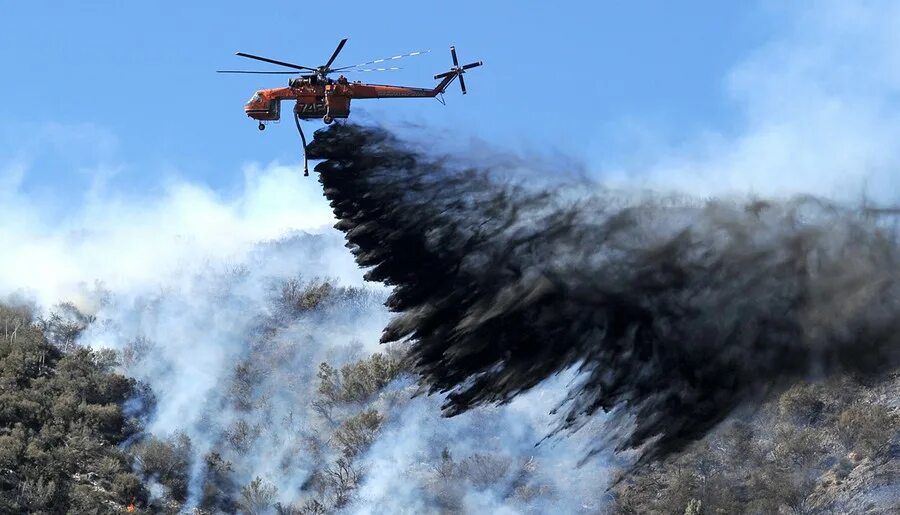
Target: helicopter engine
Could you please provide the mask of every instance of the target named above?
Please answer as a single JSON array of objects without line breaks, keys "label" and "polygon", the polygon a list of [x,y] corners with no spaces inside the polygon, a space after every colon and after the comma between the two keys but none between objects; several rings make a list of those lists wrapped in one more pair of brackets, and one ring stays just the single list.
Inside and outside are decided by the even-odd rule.
[{"label": "helicopter engine", "polygon": [[298,78],[289,79],[288,83],[289,87],[293,88],[297,88],[308,85],[317,85],[323,81],[316,75],[305,75]]}]

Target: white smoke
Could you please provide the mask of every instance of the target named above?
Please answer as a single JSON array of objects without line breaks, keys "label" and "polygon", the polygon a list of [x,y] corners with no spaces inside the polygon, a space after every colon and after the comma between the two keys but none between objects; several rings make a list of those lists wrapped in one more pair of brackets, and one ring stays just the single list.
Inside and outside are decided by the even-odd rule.
[{"label": "white smoke", "polygon": [[[747,195],[782,198],[796,194],[813,194],[856,204],[863,198],[883,204],[898,201],[900,151],[895,143],[900,137],[900,33],[896,29],[900,6],[895,2],[876,0],[857,2],[830,1],[813,3],[769,3],[767,13],[779,27],[772,39],[738,63],[724,79],[725,94],[738,114],[731,129],[723,130],[712,127],[687,137],[677,146],[652,146],[642,149],[642,155],[632,156],[639,165],[608,168],[601,176],[609,185],[679,191],[701,196]],[[633,122],[623,139],[659,141],[637,122]]]},{"label": "white smoke", "polygon": [[[215,450],[232,464],[234,480],[241,486],[259,477],[278,488],[279,499],[285,506],[310,495],[300,489],[318,465],[308,451],[309,441],[327,442],[328,429],[312,410],[317,386],[316,370],[322,360],[338,366],[378,351],[377,341],[389,315],[382,305],[384,292],[376,289],[356,303],[339,303],[328,309],[291,319],[272,336],[263,336],[259,325],[272,317],[273,288],[286,279],[317,270],[313,256],[339,241],[328,237],[298,236],[257,246],[244,261],[218,267],[206,265],[172,287],[139,294],[109,294],[94,323],[81,338],[81,344],[127,352],[136,340],[145,342],[144,354],[127,362],[125,372],[151,386],[157,402],[146,431],[163,439],[180,433],[189,436],[192,448],[189,506],[199,503],[205,473],[204,456]],[[572,438],[547,441],[536,447],[557,419],[548,412],[560,402],[570,377],[561,377],[506,406],[482,409],[451,419],[441,418],[439,397],[412,397],[415,389],[405,378],[389,388],[375,405],[386,418],[382,430],[359,464],[364,474],[357,500],[349,509],[354,512],[414,512],[433,509],[441,487],[435,467],[442,463],[441,452],[446,448],[459,466],[470,466],[443,481],[454,482],[460,508],[466,511],[540,510],[568,504],[571,512],[595,511],[605,504],[606,462],[599,459],[579,469],[577,462],[588,450],[585,440],[595,434],[587,429]],[[238,364],[251,364],[253,411],[235,405],[234,383]],[[225,443],[239,427],[250,427],[246,448],[237,450]],[[502,477],[481,477],[498,467]]]},{"label": "white smoke", "polygon": [[[200,184],[174,179],[162,184],[161,195],[149,198],[132,196],[109,191],[68,192],[79,201],[77,207],[59,218],[50,215],[57,201],[26,194],[20,186],[30,170],[25,163],[13,162],[0,172],[0,241],[8,242],[0,247],[0,269],[14,272],[0,275],[0,295],[20,290],[43,305],[50,305],[64,298],[84,306],[97,282],[114,291],[133,291],[163,284],[205,262],[218,263],[241,259],[258,242],[281,237],[290,231],[305,230],[319,231],[331,225],[330,211],[322,199],[318,185],[313,179],[303,178],[296,167],[272,165],[265,168],[255,165],[245,166],[243,188],[233,196],[224,196]],[[342,252],[320,258],[321,273],[358,278],[351,259]]]},{"label": "white smoke", "polygon": [[[228,458],[235,471],[235,478],[242,486],[258,476],[277,486],[289,503],[313,467],[298,452],[299,440],[310,425],[310,404],[317,382],[315,374],[320,361],[345,362],[339,355],[353,351],[355,342],[368,343],[367,350],[357,349],[357,355],[374,350],[386,317],[376,292],[357,305],[340,305],[340,309],[291,320],[285,328],[268,321],[273,318],[273,300],[282,281],[297,277],[316,277],[330,268],[320,260],[341,243],[337,237],[300,235],[256,246],[243,260],[202,266],[173,284],[151,292],[110,294],[97,314],[97,320],[81,338],[81,343],[95,348],[111,348],[137,356],[125,362],[125,373],[151,386],[157,404],[145,430],[162,439],[181,433],[189,437],[192,449],[190,497],[192,505],[197,503],[204,478],[204,457],[213,449]],[[235,405],[234,385],[239,365],[247,365],[254,378],[246,384],[254,390],[244,396],[253,403],[253,412]],[[228,446],[221,443],[245,421],[255,435],[238,445],[242,452],[228,453]],[[279,328],[273,337],[267,333],[271,327]],[[134,351],[135,341],[146,347]]]},{"label": "white smoke", "polygon": [[[526,512],[597,513],[610,505],[611,497],[605,490],[614,469],[610,456],[597,457],[580,466],[602,426],[601,417],[574,435],[542,441],[559,420],[549,413],[563,400],[567,384],[575,379],[570,372],[546,382],[504,406],[479,408],[455,417],[438,421],[434,418],[443,400],[439,397],[417,397],[409,401],[388,420],[382,433],[365,456],[363,465],[367,473],[359,491],[358,513],[416,513],[460,510],[465,513],[519,513]],[[445,462],[440,455],[446,450],[451,459]]]}]

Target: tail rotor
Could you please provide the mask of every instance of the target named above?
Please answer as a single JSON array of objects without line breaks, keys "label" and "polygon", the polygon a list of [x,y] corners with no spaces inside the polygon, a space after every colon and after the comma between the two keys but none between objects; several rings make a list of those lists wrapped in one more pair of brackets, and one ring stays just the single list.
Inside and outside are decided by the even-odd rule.
[{"label": "tail rotor", "polygon": [[456,51],[455,46],[451,46],[450,49],[453,63],[453,67],[448,71],[434,76],[435,79],[439,79],[450,76],[458,77],[462,93],[466,95],[467,91],[463,75],[468,70],[483,65],[483,61],[477,61],[461,66],[459,64],[458,57]]}]

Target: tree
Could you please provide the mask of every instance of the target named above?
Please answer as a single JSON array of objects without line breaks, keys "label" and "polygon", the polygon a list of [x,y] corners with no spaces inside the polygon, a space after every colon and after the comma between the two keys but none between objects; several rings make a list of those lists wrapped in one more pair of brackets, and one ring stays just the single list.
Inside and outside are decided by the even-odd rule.
[{"label": "tree", "polygon": [[76,348],[72,345],[52,345],[43,330],[53,330],[55,335],[66,334],[58,321],[47,325],[35,319],[28,307],[0,305],[0,423],[0,512],[67,512],[120,513],[131,499],[146,500],[146,493],[131,469],[131,458],[117,446],[133,435],[135,425],[130,423],[123,414],[121,406],[135,391],[135,382],[112,372],[112,356],[108,353]]},{"label": "tree", "polygon": [[249,515],[260,515],[267,512],[270,507],[272,507],[277,498],[277,488],[273,485],[264,481],[258,476],[247,485],[241,488],[241,498],[238,503],[239,507]]}]

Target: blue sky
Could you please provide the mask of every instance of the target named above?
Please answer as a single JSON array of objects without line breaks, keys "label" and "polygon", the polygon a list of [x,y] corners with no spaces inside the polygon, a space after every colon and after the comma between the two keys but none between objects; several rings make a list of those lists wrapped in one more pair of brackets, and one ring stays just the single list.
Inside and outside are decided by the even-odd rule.
[{"label": "blue sky", "polygon": [[[213,70],[255,66],[232,54],[241,50],[308,65],[322,64],[341,37],[350,37],[339,62],[348,64],[428,48],[431,54],[402,61],[405,70],[360,78],[416,86],[433,85],[432,75],[449,67],[448,45],[455,43],[464,61],[482,59],[486,64],[467,76],[469,95],[448,91],[446,107],[430,99],[354,102],[352,120],[380,123],[407,136],[434,140],[436,149],[497,149],[548,162],[579,163],[603,185],[628,192],[649,190],[695,197],[785,197],[809,193],[842,202],[900,204],[900,4],[889,0],[796,2],[645,1],[625,2],[276,2],[34,2],[6,2],[0,15],[0,54],[4,68],[0,88],[0,243],[0,268],[17,272],[0,276],[0,295],[25,287],[42,302],[73,296],[96,279],[117,288],[153,285],[163,271],[244,254],[256,243],[295,230],[330,231],[331,214],[314,177],[302,178],[298,137],[289,120],[260,133],[241,107],[255,89],[285,84],[286,76],[221,76]],[[336,257],[342,279],[359,280],[350,262]]]},{"label": "blue sky", "polygon": [[[621,118],[640,118],[661,128],[672,138],[708,125],[727,129],[735,114],[722,95],[722,78],[732,64],[764,40],[779,20],[752,2],[699,1],[676,3],[656,0],[635,2],[576,2],[570,8],[554,2],[342,2],[338,8],[304,2],[115,2],[11,2],[4,6],[0,42],[6,80],[0,81],[0,93],[7,102],[0,113],[1,157],[16,156],[32,163],[26,186],[32,190],[68,188],[85,178],[72,171],[102,162],[116,166],[118,187],[151,187],[159,174],[172,170],[220,189],[235,184],[243,162],[292,162],[298,158],[296,134],[289,122],[260,134],[242,112],[242,104],[255,88],[281,86],[284,76],[225,76],[212,73],[217,68],[261,69],[255,63],[233,56],[239,50],[315,66],[326,59],[341,36],[351,38],[339,61],[348,64],[414,50],[431,49],[429,55],[404,60],[402,72],[358,75],[364,80],[426,86],[433,84],[432,75],[449,67],[448,45],[457,44],[462,60],[484,60],[487,65],[469,75],[470,94],[464,98],[454,89],[445,108],[433,100],[389,100],[354,103],[354,116],[397,126],[407,123],[427,125],[446,138],[473,136],[503,145],[557,149],[583,160],[611,151],[607,128]],[[35,141],[34,133],[55,132],[56,149]]]}]

